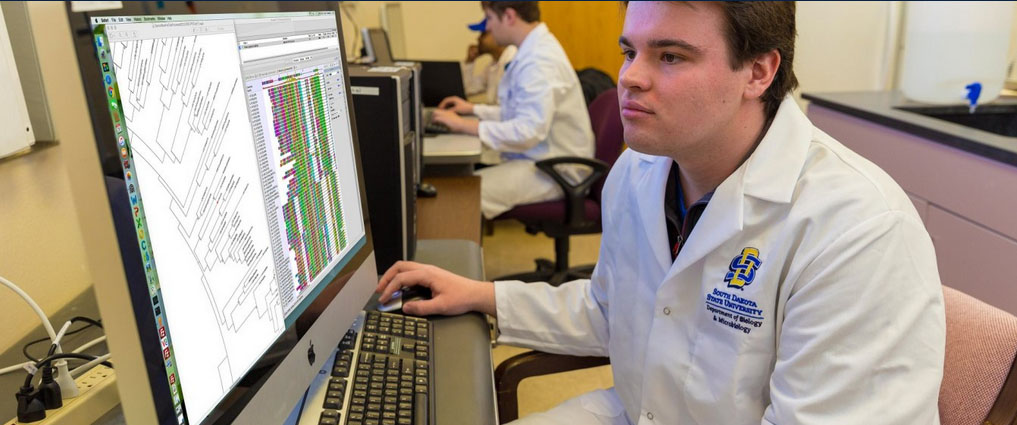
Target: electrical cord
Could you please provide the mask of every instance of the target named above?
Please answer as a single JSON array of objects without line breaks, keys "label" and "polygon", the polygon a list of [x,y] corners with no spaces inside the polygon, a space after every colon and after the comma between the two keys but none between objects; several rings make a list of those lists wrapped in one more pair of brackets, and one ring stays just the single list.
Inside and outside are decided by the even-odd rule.
[{"label": "electrical cord", "polygon": [[[99,328],[103,328],[101,321],[82,316],[75,316],[70,319],[69,322],[84,322],[86,325],[74,330],[67,331],[64,335],[65,336],[73,335],[84,331],[94,326]],[[43,342],[50,341],[50,338],[40,338],[27,343],[22,348],[22,352],[25,358],[34,362],[38,361],[40,358],[31,355],[29,349],[33,346]]]},{"label": "electrical cord", "polygon": [[52,340],[56,340],[56,333],[48,318],[39,306],[28,294],[15,284],[4,277],[0,276],[0,283],[6,286],[24,299],[39,317],[47,333]]},{"label": "electrical cord", "polygon": [[[49,365],[53,360],[66,359],[81,359],[91,361],[96,359],[99,357],[90,355],[78,353],[61,353],[57,354],[51,355],[35,363],[36,372],[43,367],[49,367]],[[24,387],[30,387],[32,380],[36,373],[31,371],[26,377]],[[107,361],[103,361],[99,363],[108,367],[113,368],[113,365]]]},{"label": "electrical cord", "polygon": [[69,372],[72,378],[75,378],[85,373],[90,370],[94,367],[103,363],[107,363],[112,354],[105,354],[94,359],[80,366],[73,369]]},{"label": "electrical cord", "polygon": [[72,351],[74,353],[80,353],[102,342],[106,341],[106,336],[101,336],[90,341],[77,348]]}]

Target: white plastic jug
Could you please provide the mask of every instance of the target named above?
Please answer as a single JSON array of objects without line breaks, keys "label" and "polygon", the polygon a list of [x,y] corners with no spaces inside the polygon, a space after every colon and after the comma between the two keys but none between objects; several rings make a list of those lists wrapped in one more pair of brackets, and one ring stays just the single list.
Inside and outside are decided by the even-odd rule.
[{"label": "white plastic jug", "polygon": [[1000,95],[1007,72],[1007,57],[1015,9],[1015,1],[1000,2],[906,2],[906,28],[900,80],[900,87],[905,96],[915,101],[940,104],[975,103],[968,98],[968,87],[975,83],[980,83],[980,95],[976,98],[978,104],[990,102]]}]

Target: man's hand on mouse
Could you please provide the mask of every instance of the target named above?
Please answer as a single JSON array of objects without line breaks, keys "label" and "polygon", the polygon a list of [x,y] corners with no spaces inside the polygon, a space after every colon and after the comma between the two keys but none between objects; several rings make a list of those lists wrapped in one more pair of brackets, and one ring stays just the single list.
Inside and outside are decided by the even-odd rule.
[{"label": "man's hand on mouse", "polygon": [[406,287],[421,286],[431,290],[431,299],[403,302],[402,311],[408,314],[421,316],[430,315],[456,315],[472,311],[478,311],[492,315],[496,315],[494,299],[494,287],[492,282],[482,282],[463,277],[434,266],[408,261],[399,261],[387,270],[380,280],[375,292],[380,293],[379,302],[386,303],[394,292]]},{"label": "man's hand on mouse", "polygon": [[438,109],[433,112],[432,121],[447,126],[451,132],[478,135],[479,123],[477,120],[464,118],[449,110],[444,110]]},{"label": "man's hand on mouse", "polygon": [[473,114],[474,110],[474,104],[458,96],[450,96],[443,99],[439,104],[439,110],[449,110],[462,115],[466,115]]}]

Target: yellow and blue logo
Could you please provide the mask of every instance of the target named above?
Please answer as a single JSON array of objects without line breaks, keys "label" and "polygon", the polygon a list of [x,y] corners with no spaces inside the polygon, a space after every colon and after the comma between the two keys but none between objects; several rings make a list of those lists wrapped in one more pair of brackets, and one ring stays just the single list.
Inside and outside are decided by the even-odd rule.
[{"label": "yellow and blue logo", "polygon": [[742,250],[740,255],[734,257],[729,267],[729,271],[723,280],[728,283],[727,287],[743,290],[745,286],[749,285],[753,282],[757,270],[761,264],[759,256],[759,249],[747,247]]}]

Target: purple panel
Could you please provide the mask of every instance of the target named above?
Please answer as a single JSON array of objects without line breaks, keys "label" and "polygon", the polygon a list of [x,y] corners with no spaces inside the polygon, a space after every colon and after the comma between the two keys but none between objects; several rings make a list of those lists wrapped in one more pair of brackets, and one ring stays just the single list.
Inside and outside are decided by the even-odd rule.
[{"label": "purple panel", "polygon": [[1014,273],[1014,265],[1017,261],[1017,243],[994,232],[934,206],[929,206],[926,224],[935,245],[941,280],[943,284],[957,289],[1012,314],[1017,314],[1017,278]]},{"label": "purple panel", "polygon": [[994,230],[1012,239],[1017,239],[1017,171],[1015,167],[975,155],[909,134],[812,104],[808,109],[808,115],[814,124],[850,148],[877,164],[893,177],[906,191],[928,201],[930,205],[935,205]]}]

